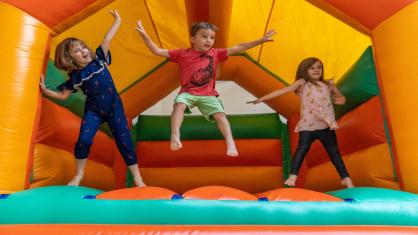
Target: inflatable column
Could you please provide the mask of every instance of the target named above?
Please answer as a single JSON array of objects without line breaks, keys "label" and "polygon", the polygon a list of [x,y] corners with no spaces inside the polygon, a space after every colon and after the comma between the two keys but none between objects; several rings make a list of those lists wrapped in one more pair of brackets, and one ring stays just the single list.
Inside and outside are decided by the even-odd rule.
[{"label": "inflatable column", "polygon": [[397,163],[398,173],[401,189],[411,192],[418,193],[418,174],[416,173],[418,166],[418,123],[416,119],[418,115],[418,72],[417,68],[418,60],[418,2],[415,2],[403,8],[384,21],[372,31],[372,37],[375,56],[380,84],[386,105],[386,109],[391,125],[393,145],[397,154]]},{"label": "inflatable column", "polygon": [[7,193],[22,190],[28,187],[32,162],[33,148],[33,138],[36,131],[40,110],[38,107],[40,104],[39,77],[43,69],[50,39],[50,32],[47,26],[27,14],[21,10],[1,1],[0,4],[0,23],[1,35],[0,40],[1,62],[0,77],[3,90],[0,93],[1,110],[0,123],[0,193]]}]

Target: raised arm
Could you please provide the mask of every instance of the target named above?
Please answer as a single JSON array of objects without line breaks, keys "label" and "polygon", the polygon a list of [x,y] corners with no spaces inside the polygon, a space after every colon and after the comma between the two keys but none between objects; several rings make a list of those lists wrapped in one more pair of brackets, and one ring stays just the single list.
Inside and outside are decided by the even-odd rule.
[{"label": "raised arm", "polygon": [[331,89],[332,95],[333,103],[339,105],[344,105],[346,103],[346,99],[345,97],[339,90],[336,86],[333,80],[329,80],[329,85]]},{"label": "raised arm", "polygon": [[249,42],[241,43],[232,47],[227,49],[227,54],[229,55],[236,54],[254,47],[259,45],[265,42],[268,42],[273,41],[272,36],[277,33],[276,32],[274,29],[270,30],[265,34],[265,36],[257,40]]},{"label": "raised arm", "polygon": [[302,80],[300,79],[298,80],[295,81],[295,82],[288,86],[274,91],[256,100],[246,102],[246,103],[250,104],[258,104],[258,103],[266,101],[282,95],[287,93],[295,91],[299,88],[302,83]]},{"label": "raised arm", "polygon": [[114,21],[113,23],[105,35],[103,42],[101,43],[101,47],[104,53],[104,55],[107,55],[108,52],[110,47],[110,43],[120,26],[121,22],[121,18],[118,13],[117,10],[113,11],[111,9],[110,14],[114,17]]},{"label": "raised arm", "polygon": [[138,20],[136,29],[139,33],[143,40],[145,44],[154,55],[160,56],[164,57],[169,58],[169,54],[167,49],[164,49],[157,46],[148,35],[142,25],[141,20]]},{"label": "raised arm", "polygon": [[41,74],[40,87],[43,94],[52,98],[54,98],[60,100],[65,100],[69,97],[72,92],[73,91],[67,90],[59,91],[59,92],[51,90],[48,89],[45,84],[45,78],[43,74]]}]

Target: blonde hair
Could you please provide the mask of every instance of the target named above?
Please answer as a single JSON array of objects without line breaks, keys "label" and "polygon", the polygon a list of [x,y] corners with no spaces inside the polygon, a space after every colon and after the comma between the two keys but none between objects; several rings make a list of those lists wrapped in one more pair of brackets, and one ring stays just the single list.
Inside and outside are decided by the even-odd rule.
[{"label": "blonde hair", "polygon": [[79,39],[75,38],[67,38],[60,42],[57,46],[55,52],[55,58],[54,65],[58,68],[68,72],[70,72],[78,69],[79,67],[73,60],[71,56],[71,50],[74,46],[79,45],[85,47],[89,50],[92,60],[96,58],[95,54],[85,43],[85,42]]}]

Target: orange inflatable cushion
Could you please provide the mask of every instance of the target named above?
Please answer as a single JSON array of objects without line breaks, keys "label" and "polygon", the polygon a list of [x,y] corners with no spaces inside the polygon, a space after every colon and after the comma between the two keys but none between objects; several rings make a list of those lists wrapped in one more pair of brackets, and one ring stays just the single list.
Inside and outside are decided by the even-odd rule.
[{"label": "orange inflatable cushion", "polygon": [[327,194],[306,189],[296,188],[281,188],[279,189],[272,190],[265,192],[256,194],[257,198],[261,198],[265,197],[270,201],[343,201],[343,199],[332,196]]},{"label": "orange inflatable cushion", "polygon": [[131,188],[127,188],[106,192],[97,195],[96,198],[99,199],[106,199],[129,200],[134,200],[155,199],[171,199],[174,194],[175,196],[176,192],[170,190],[165,188],[159,187],[133,187]]},{"label": "orange inflatable cushion", "polygon": [[205,187],[201,187],[187,191],[183,194],[183,198],[186,199],[191,199],[212,200],[246,200],[255,201],[259,199],[253,195],[243,191],[234,188],[222,186],[203,186]]}]

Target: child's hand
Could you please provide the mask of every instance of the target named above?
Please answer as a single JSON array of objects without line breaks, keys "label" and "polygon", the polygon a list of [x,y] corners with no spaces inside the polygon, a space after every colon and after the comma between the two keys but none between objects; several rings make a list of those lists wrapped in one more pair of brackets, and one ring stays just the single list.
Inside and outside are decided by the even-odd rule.
[{"label": "child's hand", "polygon": [[334,76],[328,79],[328,81],[329,85],[334,86],[335,86],[335,81],[333,80],[337,77]]},{"label": "child's hand", "polygon": [[331,98],[333,99],[333,103],[338,105],[342,105],[345,104],[346,100],[345,96],[339,96],[335,95]]},{"label": "child's hand", "polygon": [[47,88],[45,84],[45,78],[43,74],[41,74],[40,78],[40,82],[39,84],[42,92],[45,92],[43,91],[47,90]]},{"label": "child's hand", "polygon": [[272,30],[269,30],[261,40],[262,40],[262,43],[266,42],[275,41],[272,38],[273,35],[277,33],[274,29],[270,29]]},{"label": "child's hand", "polygon": [[135,28],[138,32],[142,34],[146,34],[146,32],[143,26],[142,27],[142,23],[141,20],[137,20],[137,27]]},{"label": "child's hand", "polygon": [[117,10],[111,11],[113,10],[109,10],[110,14],[113,16],[115,21],[121,22],[121,18]]},{"label": "child's hand", "polygon": [[259,99],[255,100],[246,102],[248,104],[257,104],[263,101]]}]

